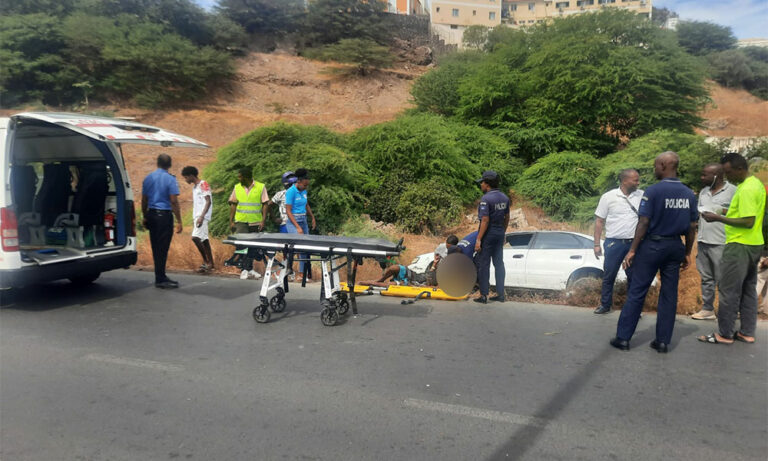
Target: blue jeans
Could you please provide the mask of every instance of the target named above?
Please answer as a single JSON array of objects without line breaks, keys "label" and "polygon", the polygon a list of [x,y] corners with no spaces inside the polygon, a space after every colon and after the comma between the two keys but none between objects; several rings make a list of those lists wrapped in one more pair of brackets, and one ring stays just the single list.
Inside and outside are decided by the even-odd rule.
[{"label": "blue jeans", "polygon": [[488,296],[490,287],[490,265],[492,260],[495,270],[495,274],[497,295],[503,299],[505,295],[504,289],[505,269],[503,259],[503,245],[505,241],[505,234],[503,230],[489,229],[485,236],[483,237],[481,245],[481,250],[476,256],[478,271],[478,279],[481,295]]},{"label": "blue jeans", "polygon": [[279,228],[279,233],[288,233],[287,226],[288,225],[280,225]]},{"label": "blue jeans", "polygon": [[[602,307],[611,308],[613,301],[613,292],[616,277],[623,261],[631,246],[632,239],[617,239],[609,238],[605,240],[604,249],[604,273],[602,283],[600,306]],[[626,271],[628,284],[629,282],[629,269]]]},{"label": "blue jeans", "polygon": [[648,290],[658,271],[661,275],[661,285],[657,308],[656,340],[668,344],[670,343],[673,331],[678,298],[678,287],[680,266],[685,257],[685,247],[680,239],[654,241],[646,238],[640,245],[636,253],[632,266],[632,282],[628,291],[627,300],[622,309],[618,323],[616,336],[622,340],[630,340],[635,331]]},{"label": "blue jeans", "polygon": [[[309,235],[309,230],[307,222],[306,215],[293,215],[297,223],[300,227],[305,235]],[[298,234],[298,230],[293,224],[291,220],[289,219],[285,226],[286,226],[287,233]],[[299,268],[301,274],[304,274],[305,262],[301,260]],[[298,258],[304,259],[307,255],[304,253],[300,253]]]}]

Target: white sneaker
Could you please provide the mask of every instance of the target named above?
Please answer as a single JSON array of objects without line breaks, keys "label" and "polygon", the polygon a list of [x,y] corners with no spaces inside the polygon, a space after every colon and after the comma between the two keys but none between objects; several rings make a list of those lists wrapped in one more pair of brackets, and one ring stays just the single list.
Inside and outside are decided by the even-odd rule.
[{"label": "white sneaker", "polygon": [[714,320],[717,318],[714,312],[713,311],[705,310],[704,311],[703,309],[698,312],[692,315],[691,314],[691,319],[698,320]]},{"label": "white sneaker", "polygon": [[242,270],[240,275],[240,279],[242,280],[246,280],[248,277],[248,271],[246,270]]},{"label": "white sneaker", "polygon": [[249,276],[254,279],[257,280],[262,278],[262,275],[254,270],[252,270],[248,272],[248,276]]}]

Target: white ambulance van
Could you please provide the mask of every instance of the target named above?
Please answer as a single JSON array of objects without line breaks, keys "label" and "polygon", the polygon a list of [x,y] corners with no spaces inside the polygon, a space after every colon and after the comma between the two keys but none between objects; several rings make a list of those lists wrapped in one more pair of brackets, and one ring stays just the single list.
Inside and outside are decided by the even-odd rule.
[{"label": "white ambulance van", "polygon": [[3,186],[0,192],[0,290],[68,278],[74,283],[87,284],[97,279],[101,272],[128,267],[137,261],[136,220],[132,184],[126,171],[120,145],[127,143],[147,144],[165,147],[209,147],[202,142],[154,127],[125,120],[76,114],[40,112],[36,113],[23,113],[0,119],[0,182]]}]

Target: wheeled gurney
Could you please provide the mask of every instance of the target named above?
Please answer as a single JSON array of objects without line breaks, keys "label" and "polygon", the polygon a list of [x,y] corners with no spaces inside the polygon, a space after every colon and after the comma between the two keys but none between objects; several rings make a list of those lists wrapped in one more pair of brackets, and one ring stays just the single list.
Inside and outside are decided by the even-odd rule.
[{"label": "wheeled gurney", "polygon": [[[291,271],[294,262],[320,262],[322,270],[322,280],[320,300],[322,306],[321,321],[325,326],[332,326],[337,323],[340,315],[345,315],[351,307],[354,314],[358,314],[354,287],[357,267],[366,258],[374,258],[380,261],[388,257],[399,255],[403,249],[402,242],[394,243],[380,239],[276,233],[233,234],[222,243],[234,245],[237,250],[247,249],[247,257],[255,259],[264,259],[266,268],[258,298],[259,304],[253,309],[253,316],[257,323],[265,323],[269,321],[272,312],[282,312],[286,306],[285,296],[289,289],[287,276]],[[352,289],[349,293],[342,290],[339,272],[342,268],[346,268],[347,282]],[[269,294],[273,289],[275,293],[270,299]],[[278,255],[282,255],[282,259],[278,259]]]}]

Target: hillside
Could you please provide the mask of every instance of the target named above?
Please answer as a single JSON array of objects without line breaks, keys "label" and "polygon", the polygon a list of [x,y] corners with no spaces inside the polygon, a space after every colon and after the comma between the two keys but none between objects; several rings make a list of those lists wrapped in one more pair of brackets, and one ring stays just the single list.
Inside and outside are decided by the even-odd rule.
[{"label": "hillside", "polygon": [[706,121],[704,128],[699,131],[707,136],[724,137],[751,137],[768,135],[768,101],[762,100],[741,89],[726,88],[713,83],[711,90],[712,103],[702,114]]}]

